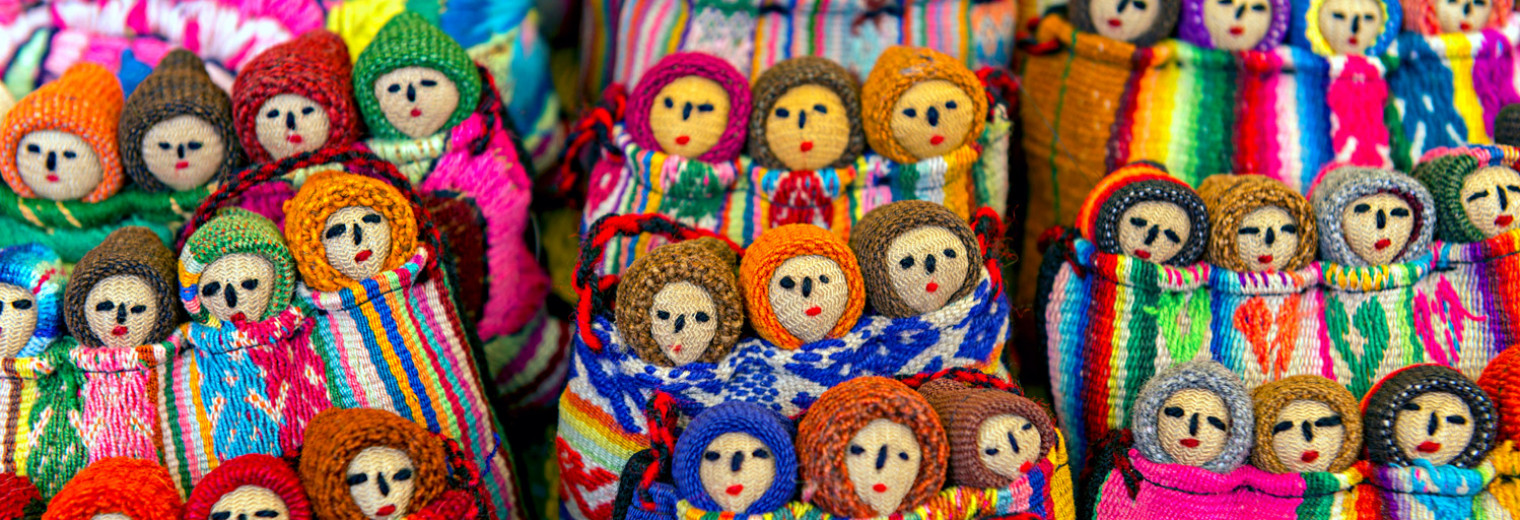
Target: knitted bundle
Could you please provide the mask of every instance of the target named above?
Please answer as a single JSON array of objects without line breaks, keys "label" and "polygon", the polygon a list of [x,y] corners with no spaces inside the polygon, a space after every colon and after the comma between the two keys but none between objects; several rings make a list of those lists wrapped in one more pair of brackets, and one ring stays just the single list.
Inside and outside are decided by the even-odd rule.
[{"label": "knitted bundle", "polygon": [[257,517],[258,512],[276,504],[270,502],[269,497],[277,501],[291,520],[311,520],[312,508],[298,475],[289,462],[273,456],[257,454],[249,454],[230,460],[212,472],[193,489],[186,503],[185,520],[211,520],[216,513],[229,512]]},{"label": "knitted bundle", "polygon": [[150,461],[121,458],[109,458],[93,463],[82,471],[50,501],[47,512],[43,516],[43,520],[87,520],[99,515],[116,514],[137,520],[178,520],[184,512],[184,505],[181,496],[174,488],[164,468]]},{"label": "knitted bundle", "polygon": [[[431,121],[444,117],[440,128],[428,134],[449,132],[471,114],[479,102],[483,83],[474,63],[464,49],[447,34],[415,12],[405,11],[391,18],[359,56],[354,66],[353,83],[360,110],[369,129],[376,139],[386,140],[427,137],[415,134],[424,129],[413,124],[397,125],[392,112],[408,106],[446,107],[451,103],[454,107],[434,116],[417,109],[408,114],[412,119],[421,118]],[[380,79],[395,71],[413,67],[430,69],[442,74],[455,91],[450,96],[446,87],[430,77],[423,77],[414,84],[408,81],[382,85],[378,83]],[[391,95],[405,93],[408,103],[399,103],[389,110],[377,93],[384,88]]]},{"label": "knitted bundle", "polygon": [[1327,518],[1374,520],[1382,513],[1376,489],[1366,483],[1372,470],[1363,464],[1338,473],[1272,474],[1250,466],[1243,466],[1227,474],[1217,474],[1201,468],[1152,462],[1131,449],[1121,463],[1126,467],[1110,467],[1092,498],[1096,518],[1135,519],[1178,519],[1223,520],[1243,517],[1280,520],[1305,520]]},{"label": "knitted bundle", "polygon": [[1429,190],[1413,178],[1399,171],[1351,166],[1342,166],[1328,170],[1309,194],[1319,226],[1321,255],[1327,263],[1350,269],[1418,261],[1428,254],[1431,240],[1435,233],[1437,210]]},{"label": "knitted bundle", "polygon": [[[179,323],[180,314],[177,300],[178,284],[174,254],[147,228],[129,227],[115,231],[76,264],[64,296],[64,313],[71,335],[85,346],[94,347],[109,345],[130,347],[140,344],[154,344],[165,340]],[[97,295],[97,285],[107,281],[131,281],[102,287]],[[116,338],[143,338],[128,346]]]},{"label": "knitted bundle", "polygon": [[[1399,369],[1384,377],[1362,400],[1367,458],[1377,465],[1406,467],[1423,465],[1428,468],[1433,464],[1469,469],[1478,467],[1496,443],[1499,417],[1491,397],[1477,384],[1452,368],[1433,364],[1418,364]],[[1438,402],[1420,399],[1432,397],[1454,397],[1465,411],[1445,408]],[[1449,413],[1437,424],[1431,425],[1423,419],[1427,413],[1431,417]],[[1459,432],[1471,430],[1465,434],[1448,437],[1445,432],[1454,428]],[[1415,449],[1410,449],[1411,439],[1424,441]],[[1444,456],[1444,460],[1427,459]]]},{"label": "knitted bundle", "polygon": [[298,149],[313,147],[305,139],[314,139],[321,134],[326,136],[315,148],[346,148],[358,140],[364,128],[353,95],[350,57],[342,39],[326,30],[312,30],[286,42],[271,47],[248,62],[237,76],[232,89],[233,118],[245,153],[252,162],[266,162],[277,158],[261,140],[257,120],[271,114],[265,104],[277,96],[288,95],[300,96],[316,104],[314,108],[325,113],[325,120],[319,122],[303,107],[282,107],[276,118],[286,118],[290,130],[301,137],[270,134],[269,138],[287,142]]},{"label": "knitted bundle", "polygon": [[[298,267],[304,284],[318,291],[333,291],[343,288],[359,288],[364,280],[354,280],[338,270],[324,244],[325,234],[329,232],[329,221],[336,212],[352,207],[362,207],[377,212],[382,219],[378,224],[387,227],[389,250],[371,251],[369,256],[380,259],[380,271],[396,270],[415,253],[418,222],[410,202],[398,189],[377,178],[334,171],[322,171],[311,176],[293,198],[285,203],[287,222],[285,230],[286,240]],[[363,236],[352,230],[343,236]]]},{"label": "knitted bundle", "polygon": [[1431,192],[1436,208],[1436,237],[1445,242],[1461,244],[1480,242],[1511,230],[1515,218],[1514,211],[1508,209],[1507,194],[1501,201],[1498,191],[1509,185],[1520,184],[1520,173],[1514,173],[1514,167],[1520,159],[1520,151],[1506,146],[1487,146],[1476,145],[1431,151],[1411,173]]},{"label": "knitted bundle", "polygon": [[[715,163],[734,160],[743,149],[751,106],[750,82],[725,61],[703,53],[675,53],[665,57],[647,71],[631,91],[626,112],[628,130],[634,142],[643,148],[677,154],[677,150],[665,149],[657,140],[655,126],[683,123],[693,115],[717,110],[713,103],[727,102],[727,121],[714,121],[717,125],[700,131],[719,134],[715,136],[687,135],[676,136],[672,141],[682,146],[691,141],[711,143],[709,148],[692,158],[699,161]],[[689,91],[683,86],[673,87],[668,94],[665,89],[685,77],[716,85],[717,90]],[[720,101],[708,98],[708,94],[724,98]]]},{"label": "knitted bundle", "polygon": [[64,332],[62,305],[62,294],[66,278],[58,255],[40,244],[33,243],[0,249],[0,293],[0,325],[6,328],[0,331],[0,358],[37,356]]},{"label": "knitted bundle", "polygon": [[[71,67],[57,80],[41,87],[19,100],[3,117],[4,132],[0,132],[0,173],[13,191],[23,198],[46,198],[52,200],[79,200],[90,203],[99,202],[115,194],[124,183],[117,145],[117,124],[124,102],[120,84],[112,74],[100,65],[81,63]],[[70,134],[73,138],[63,139],[58,134]],[[84,144],[88,149],[77,149],[76,144]]]},{"label": "knitted bundle", "polygon": [[[791,349],[823,339],[839,338],[854,328],[863,310],[866,296],[859,266],[854,254],[845,243],[822,228],[805,224],[795,224],[775,228],[763,235],[746,250],[739,273],[750,323],[760,337],[783,349]],[[796,258],[807,258],[823,259],[816,265],[801,265],[791,261]],[[827,275],[836,273],[839,278],[830,284]],[[817,321],[831,317],[833,322]],[[808,334],[816,337],[804,339]]]},{"label": "knitted bundle", "polygon": [[227,180],[243,162],[243,153],[233,124],[231,100],[226,92],[212,82],[201,59],[192,52],[177,48],[165,56],[151,74],[140,83],[127,100],[121,115],[118,137],[122,163],[127,175],[147,192],[181,191],[201,186],[211,180]]},{"label": "knitted bundle", "polygon": [[[1480,32],[1423,35],[1413,32],[1402,33],[1398,38],[1396,48],[1399,66],[1388,73],[1388,88],[1399,123],[1390,129],[1397,134],[1403,134],[1403,139],[1395,140],[1392,152],[1396,165],[1407,171],[1423,160],[1424,155],[1440,148],[1490,142],[1498,138],[1502,126],[1500,112],[1506,104],[1520,101],[1520,92],[1512,82],[1501,79],[1513,76],[1511,40],[1500,29],[1488,28]],[[1510,12],[1509,1],[1490,2],[1495,17]],[[1423,99],[1431,100],[1430,104],[1410,102]]]}]

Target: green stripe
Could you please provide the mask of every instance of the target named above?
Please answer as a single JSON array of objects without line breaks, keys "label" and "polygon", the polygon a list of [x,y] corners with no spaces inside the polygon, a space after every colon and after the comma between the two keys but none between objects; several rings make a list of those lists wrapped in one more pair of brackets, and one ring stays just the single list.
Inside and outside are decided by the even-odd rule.
[{"label": "green stripe", "polygon": [[[180,425],[178,401],[175,392],[175,375],[183,364],[193,359],[196,354],[192,351],[186,351],[183,356],[170,356],[165,366],[165,372],[168,376],[163,385],[164,408],[167,414],[166,419],[172,432],[172,440],[176,448],[172,454],[164,454],[165,458],[176,457],[180,463],[178,469],[180,483],[184,492],[188,493],[191,489],[192,479],[189,469],[189,447],[184,443],[186,436]],[[192,402],[193,407],[201,404]]]}]

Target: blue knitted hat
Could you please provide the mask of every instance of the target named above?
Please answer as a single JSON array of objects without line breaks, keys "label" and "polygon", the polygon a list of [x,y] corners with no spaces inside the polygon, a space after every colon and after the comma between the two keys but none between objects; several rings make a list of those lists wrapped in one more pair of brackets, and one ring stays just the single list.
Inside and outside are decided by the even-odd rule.
[{"label": "blue knitted hat", "polygon": [[61,296],[64,286],[64,280],[60,257],[47,247],[33,243],[0,249],[0,283],[13,285],[32,292],[36,297],[37,323],[30,341],[17,353],[18,357],[36,356],[64,332],[61,308]]},{"label": "blue knitted hat", "polygon": [[776,475],[770,487],[742,514],[761,514],[777,510],[783,506],[795,495],[798,465],[793,440],[793,428],[790,421],[769,409],[754,403],[736,401],[723,403],[710,408],[692,420],[676,442],[672,473],[680,496],[701,510],[716,511],[723,509],[705,491],[699,474],[702,461],[708,446],[721,435],[736,432],[749,434],[768,447],[775,463]]}]

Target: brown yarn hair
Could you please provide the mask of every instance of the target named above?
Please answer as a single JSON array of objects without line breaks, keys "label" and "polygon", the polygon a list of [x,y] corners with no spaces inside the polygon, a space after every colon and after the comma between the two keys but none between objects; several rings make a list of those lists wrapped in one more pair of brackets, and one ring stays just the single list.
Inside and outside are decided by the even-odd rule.
[{"label": "brown yarn hair", "polygon": [[710,345],[697,362],[715,363],[724,358],[737,342],[744,325],[744,302],[735,273],[738,257],[726,244],[716,238],[704,237],[659,247],[634,261],[624,275],[618,288],[616,300],[616,321],[621,338],[634,349],[644,361],[663,366],[676,365],[661,350],[651,333],[649,310],[657,293],[668,284],[685,281],[705,289],[712,298],[717,315],[718,325]]},{"label": "brown yarn hair", "polygon": [[826,512],[836,516],[866,518],[878,516],[871,507],[862,501],[849,478],[845,462],[851,438],[875,419],[885,419],[909,427],[920,445],[922,462],[912,487],[899,506],[899,510],[910,510],[923,504],[939,491],[944,483],[948,450],[945,433],[938,416],[924,397],[897,380],[873,376],[852,379],[824,392],[806,413],[799,426],[796,446],[799,454],[807,454],[801,461],[804,486],[814,488],[813,502]]},{"label": "brown yarn hair", "polygon": [[1273,473],[1291,473],[1289,469],[1282,464],[1271,449],[1274,434],[1273,426],[1281,410],[1293,401],[1304,400],[1324,403],[1341,416],[1345,434],[1340,451],[1326,471],[1334,473],[1345,471],[1356,462],[1361,452],[1363,431],[1360,405],[1347,388],[1322,376],[1312,375],[1301,375],[1270,382],[1256,388],[1252,394],[1255,417],[1255,448],[1251,455],[1252,464],[1258,468]]},{"label": "brown yarn hair", "polygon": [[1208,177],[1198,186],[1198,192],[1206,207],[1210,224],[1207,253],[1209,262],[1234,271],[1246,272],[1252,269],[1239,259],[1239,227],[1247,215],[1261,208],[1275,206],[1286,210],[1297,224],[1299,243],[1297,251],[1284,267],[1285,272],[1301,269],[1314,261],[1318,250],[1319,238],[1314,210],[1305,197],[1276,179],[1260,175],[1235,175],[1221,174]]},{"label": "brown yarn hair", "polygon": [[997,474],[983,465],[980,460],[979,429],[986,419],[999,415],[1014,415],[1027,418],[1040,434],[1040,451],[1035,460],[1043,460],[1057,443],[1057,435],[1053,421],[1043,407],[1029,399],[1006,391],[988,388],[974,388],[964,382],[942,378],[924,384],[918,390],[935,410],[945,428],[950,448],[948,477],[952,485],[965,486],[984,489],[1006,487],[1016,479]]},{"label": "brown yarn hair", "polygon": [[158,315],[146,343],[163,342],[181,321],[182,306],[179,301],[178,264],[176,257],[155,233],[145,227],[131,226],[114,230],[102,243],[85,254],[75,266],[64,295],[65,318],[70,334],[86,346],[101,346],[105,343],[91,330],[86,317],[86,300],[97,283],[115,275],[131,275],[139,277],[154,291]]},{"label": "brown yarn hair", "polygon": [[900,299],[890,277],[893,263],[886,255],[893,240],[905,233],[921,227],[938,227],[946,229],[959,238],[965,248],[969,260],[965,279],[948,300],[946,304],[959,300],[972,292],[979,282],[982,265],[982,256],[976,236],[967,222],[943,205],[919,200],[905,200],[879,207],[866,214],[855,226],[850,235],[849,244],[859,263],[865,283],[865,288],[870,304],[882,315],[895,318],[921,314]]},{"label": "brown yarn hair", "polygon": [[422,427],[391,412],[377,409],[343,409],[331,408],[321,412],[309,422],[298,469],[301,481],[309,496],[315,517],[327,520],[367,520],[351,497],[346,481],[348,465],[365,449],[373,447],[387,447],[405,452],[415,465],[415,491],[406,511],[400,511],[400,515],[411,515],[431,503],[445,491],[448,468],[445,450],[440,440]]},{"label": "brown yarn hair", "polygon": [[773,169],[789,169],[774,154],[766,137],[766,122],[776,101],[792,88],[804,85],[818,85],[838,95],[845,110],[849,126],[848,143],[837,160],[829,165],[835,168],[847,167],[865,151],[866,140],[861,118],[860,85],[854,75],[840,65],[828,59],[816,56],[800,56],[777,63],[760,76],[751,91],[756,108],[750,113],[748,147],[751,157],[762,166]]}]

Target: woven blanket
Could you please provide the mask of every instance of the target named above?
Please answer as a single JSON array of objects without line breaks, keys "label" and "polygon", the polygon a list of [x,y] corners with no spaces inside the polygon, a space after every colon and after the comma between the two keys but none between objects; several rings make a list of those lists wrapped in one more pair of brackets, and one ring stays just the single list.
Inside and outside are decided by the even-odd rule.
[{"label": "woven blanket", "polygon": [[1401,32],[1391,51],[1397,58],[1397,67],[1389,72],[1389,88],[1394,100],[1399,124],[1395,130],[1403,134],[1394,151],[1396,166],[1407,171],[1427,152],[1437,148],[1492,143],[1492,121],[1505,104],[1520,102],[1520,90],[1516,89],[1514,45],[1520,33],[1520,20],[1511,19],[1509,25],[1502,29],[1488,29],[1478,32],[1426,36],[1413,32]]}]

